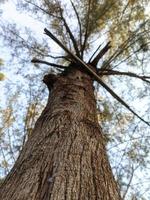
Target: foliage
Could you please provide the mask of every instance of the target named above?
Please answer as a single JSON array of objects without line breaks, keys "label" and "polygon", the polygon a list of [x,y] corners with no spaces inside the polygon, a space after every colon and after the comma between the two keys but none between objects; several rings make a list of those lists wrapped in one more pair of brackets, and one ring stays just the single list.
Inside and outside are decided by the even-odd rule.
[{"label": "foliage", "polygon": [[1,81],[5,79],[5,75],[1,72],[0,73],[0,81]]},{"label": "foliage", "polygon": [[[0,81],[2,81],[6,78],[5,77],[4,73],[0,72]],[[0,59],[0,66],[4,64],[2,59]]]}]

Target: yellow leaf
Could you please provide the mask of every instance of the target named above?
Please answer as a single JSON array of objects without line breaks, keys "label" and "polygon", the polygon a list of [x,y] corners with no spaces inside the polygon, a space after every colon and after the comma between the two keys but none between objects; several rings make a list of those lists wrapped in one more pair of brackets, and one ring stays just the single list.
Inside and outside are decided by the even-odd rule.
[{"label": "yellow leaf", "polygon": [[0,81],[3,81],[5,79],[5,75],[1,72],[0,73]]}]

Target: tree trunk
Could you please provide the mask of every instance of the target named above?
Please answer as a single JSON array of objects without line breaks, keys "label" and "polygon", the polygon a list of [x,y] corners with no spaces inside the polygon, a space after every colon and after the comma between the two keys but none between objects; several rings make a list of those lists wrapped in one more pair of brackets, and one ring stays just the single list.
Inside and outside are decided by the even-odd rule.
[{"label": "tree trunk", "polygon": [[2,185],[0,191],[0,199],[3,200],[120,200],[121,198],[109,164],[104,143],[104,138],[97,120],[96,105],[96,101],[94,95],[94,90],[92,78],[87,74],[75,68],[72,68],[63,75],[51,76],[53,75],[46,75],[44,81],[47,85],[50,91],[48,102],[46,107],[37,121],[34,129],[32,133],[29,137],[18,159],[10,173]]}]

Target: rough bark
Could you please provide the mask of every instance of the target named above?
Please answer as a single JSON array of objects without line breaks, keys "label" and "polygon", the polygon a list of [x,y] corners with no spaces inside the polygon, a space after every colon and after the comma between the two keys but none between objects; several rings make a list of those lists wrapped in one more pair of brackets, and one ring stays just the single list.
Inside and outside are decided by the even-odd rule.
[{"label": "rough bark", "polygon": [[96,110],[96,103],[94,95],[93,81],[89,75],[80,71],[80,70],[73,68],[69,72],[62,76],[51,77],[46,75],[44,81],[51,90],[49,97],[48,102],[46,107],[37,121],[33,132],[28,139],[18,159],[10,173],[1,187],[0,192],[0,199],[3,200],[120,200],[121,198],[109,164],[104,143],[104,138],[97,119]]}]

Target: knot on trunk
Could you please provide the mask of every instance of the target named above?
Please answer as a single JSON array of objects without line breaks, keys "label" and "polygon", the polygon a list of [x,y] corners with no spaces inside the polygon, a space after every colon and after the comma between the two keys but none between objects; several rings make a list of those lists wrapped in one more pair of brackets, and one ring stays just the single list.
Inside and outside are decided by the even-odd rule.
[{"label": "knot on trunk", "polygon": [[48,74],[44,76],[43,81],[47,86],[49,90],[51,90],[53,86],[57,79],[57,75],[53,74]]}]

